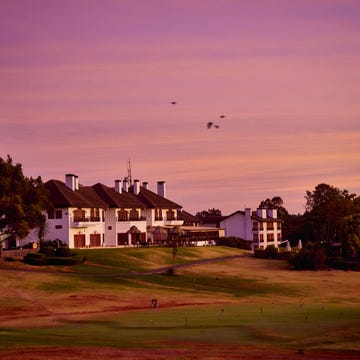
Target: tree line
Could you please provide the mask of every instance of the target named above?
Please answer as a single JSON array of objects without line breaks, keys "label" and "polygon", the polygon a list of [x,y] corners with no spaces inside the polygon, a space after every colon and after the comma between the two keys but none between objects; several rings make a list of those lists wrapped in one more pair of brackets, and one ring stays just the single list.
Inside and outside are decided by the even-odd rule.
[{"label": "tree line", "polygon": [[8,155],[6,161],[0,157],[0,251],[1,249],[1,242],[12,237],[22,239],[28,235],[31,229],[38,229],[38,237],[41,242],[44,237],[46,218],[43,211],[51,207],[48,196],[48,192],[40,176],[36,178],[27,177],[23,174],[22,165],[18,163],[14,164],[12,158]]},{"label": "tree line", "polygon": [[[283,240],[289,240],[293,247],[301,239],[305,247],[320,250],[327,256],[337,256],[350,261],[360,261],[360,196],[327,184],[321,183],[312,190],[307,190],[305,196],[305,213],[296,215],[290,214],[284,206],[283,199],[279,196],[263,200],[259,204],[258,208],[277,209],[278,217],[283,221],[282,232]],[[5,160],[0,157],[0,242],[10,237],[22,238],[26,237],[31,229],[38,229],[39,242],[43,241],[46,224],[46,218],[43,212],[52,208],[52,204],[49,202],[48,193],[40,176],[36,178],[26,177],[23,173],[22,166],[18,163],[14,164],[9,154]],[[214,208],[197,212],[196,216],[201,219],[208,216],[221,216],[221,210]]]},{"label": "tree line", "polygon": [[[276,196],[263,200],[259,203],[258,208],[273,209],[277,209],[278,217],[283,221],[282,232],[282,238],[289,241],[292,246],[296,246],[301,239],[304,249],[298,254],[298,258],[293,260],[295,264],[299,257],[304,257],[303,262],[298,264],[298,267],[311,268],[320,268],[325,267],[328,262],[337,259],[348,261],[360,261],[360,196],[324,183],[319,183],[314,190],[307,190],[305,196],[305,210],[303,214],[290,214],[284,206],[284,201],[280,196]],[[209,216],[221,216],[221,210],[213,208],[199,212],[195,215],[201,220]]]}]

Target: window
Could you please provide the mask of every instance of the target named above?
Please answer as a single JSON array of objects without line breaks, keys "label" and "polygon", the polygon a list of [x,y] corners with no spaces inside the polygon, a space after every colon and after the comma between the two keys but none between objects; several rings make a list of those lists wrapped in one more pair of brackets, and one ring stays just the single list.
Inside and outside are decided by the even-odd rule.
[{"label": "window", "polygon": [[132,209],[130,212],[129,216],[131,221],[134,221],[139,220],[139,214],[137,210],[136,209]]},{"label": "window", "polygon": [[175,213],[174,211],[169,209],[166,213],[166,220],[169,221],[175,220]]},{"label": "window", "polygon": [[62,210],[56,210],[55,213],[55,218],[58,219],[62,219]]},{"label": "window", "polygon": [[54,209],[49,210],[47,211],[48,215],[48,219],[54,219],[55,218],[55,214]]},{"label": "window", "polygon": [[258,231],[258,222],[254,221],[252,229],[254,231]]},{"label": "window", "polygon": [[98,208],[91,208],[90,211],[90,221],[95,222],[101,221],[100,220],[100,212]]},{"label": "window", "polygon": [[118,212],[118,221],[128,221],[128,212],[124,209],[120,209]]},{"label": "window", "polygon": [[55,229],[62,229],[62,225],[55,225]]},{"label": "window", "polygon": [[85,221],[85,210],[83,210],[79,208],[79,209],[73,211],[74,222],[78,222]]},{"label": "window", "polygon": [[267,230],[274,230],[274,223],[272,222],[268,222],[267,225]]},{"label": "window", "polygon": [[160,209],[155,209],[155,221],[161,221],[163,220],[162,215],[162,210]]}]

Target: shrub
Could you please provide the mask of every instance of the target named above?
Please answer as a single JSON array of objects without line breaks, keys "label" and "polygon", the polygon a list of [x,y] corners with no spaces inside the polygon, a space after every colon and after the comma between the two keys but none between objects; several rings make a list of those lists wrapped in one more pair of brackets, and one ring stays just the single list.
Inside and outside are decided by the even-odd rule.
[{"label": "shrub", "polygon": [[269,259],[276,259],[278,258],[279,252],[277,248],[274,245],[270,245],[266,247],[265,252],[265,257]]},{"label": "shrub", "polygon": [[327,258],[324,249],[320,247],[310,244],[308,247],[304,248],[299,252],[290,256],[289,260],[289,264],[293,266],[297,270],[319,270],[327,268]]},{"label": "shrub", "polygon": [[251,250],[251,242],[238,237],[221,237],[216,240],[216,245],[221,246],[225,246],[243,249],[247,250]]},{"label": "shrub", "polygon": [[279,257],[279,252],[277,248],[274,247],[276,246],[270,245],[265,249],[255,249],[254,252],[254,257],[258,258],[267,259],[278,259]]},{"label": "shrub", "polygon": [[345,270],[345,271],[349,270],[356,271],[360,271],[360,262],[358,261],[352,261],[346,260],[341,257],[335,257],[337,258],[333,258],[329,259],[328,263],[331,268],[339,270]]},{"label": "shrub", "polygon": [[57,258],[58,257],[70,257],[72,256],[72,252],[71,251],[68,247],[62,246],[58,248],[57,248],[55,252]]},{"label": "shrub", "polygon": [[40,248],[39,253],[41,253],[48,257],[55,256],[55,248],[52,246],[46,245],[48,246],[43,246]]},{"label": "shrub", "polygon": [[25,263],[31,265],[39,265],[37,266],[43,265],[47,265],[48,262],[45,254],[39,252],[37,253],[30,253],[24,256],[23,261]]}]

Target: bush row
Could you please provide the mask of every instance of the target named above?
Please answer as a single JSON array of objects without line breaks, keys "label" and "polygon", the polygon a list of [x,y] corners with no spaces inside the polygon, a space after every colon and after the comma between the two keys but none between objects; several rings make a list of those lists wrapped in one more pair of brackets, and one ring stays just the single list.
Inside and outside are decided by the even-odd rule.
[{"label": "bush row", "polygon": [[287,260],[291,257],[291,252],[287,251],[280,251],[272,245],[271,245],[264,249],[255,249],[254,252],[254,257],[259,258],[266,259],[270,259]]},{"label": "bush row", "polygon": [[25,256],[23,260],[26,264],[39,266],[46,265],[76,265],[84,262],[85,258],[84,256],[80,256],[75,254],[70,254],[72,255],[67,257],[59,256],[47,256],[46,254],[38,252],[39,253],[30,253]]},{"label": "bush row", "polygon": [[238,237],[221,237],[216,240],[216,245],[221,246],[225,246],[242,249],[249,250],[251,250],[251,242]]}]

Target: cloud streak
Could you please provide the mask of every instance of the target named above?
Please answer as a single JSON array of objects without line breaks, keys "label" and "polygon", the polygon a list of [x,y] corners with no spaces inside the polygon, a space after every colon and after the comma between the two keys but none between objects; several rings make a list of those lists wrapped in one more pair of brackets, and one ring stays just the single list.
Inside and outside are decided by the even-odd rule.
[{"label": "cloud streak", "polygon": [[[356,165],[360,155],[358,141],[360,134],[359,115],[360,46],[359,27],[360,3],[342,0],[289,2],[277,0],[245,2],[225,0],[220,4],[216,1],[166,1],[72,1],[50,2],[39,0],[30,2],[3,0],[0,5],[0,120],[2,137],[0,156],[12,155],[14,160],[23,164],[25,173],[31,176],[42,175],[44,179],[63,177],[66,172],[79,173],[81,183],[91,184],[98,181],[111,185],[114,179],[125,175],[127,158],[131,157],[135,176],[154,185],[159,179],[168,181],[168,194],[192,212],[216,206],[226,213],[243,208],[244,204],[254,207],[266,197],[281,195],[292,212],[303,211],[305,191],[323,182],[359,193],[359,170]],[[220,129],[206,129],[207,121],[219,123]],[[174,100],[178,103],[174,107],[169,103]],[[219,114],[226,114],[226,118],[220,119]]]}]

